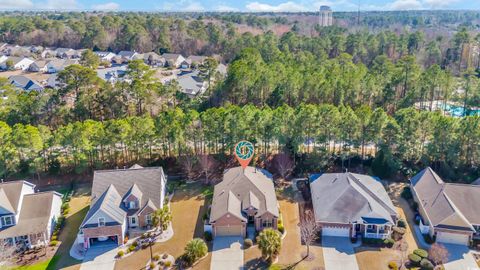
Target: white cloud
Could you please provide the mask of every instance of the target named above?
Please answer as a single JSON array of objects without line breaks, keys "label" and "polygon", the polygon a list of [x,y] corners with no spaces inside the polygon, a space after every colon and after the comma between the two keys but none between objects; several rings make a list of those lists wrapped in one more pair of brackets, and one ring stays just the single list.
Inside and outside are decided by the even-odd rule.
[{"label": "white cloud", "polygon": [[120,6],[118,3],[112,2],[108,2],[106,3],[93,5],[92,8],[92,9],[97,10],[103,10],[112,11],[117,10],[121,7]]},{"label": "white cloud", "polygon": [[217,11],[227,12],[232,11],[238,11],[238,9],[227,5],[219,4],[221,5],[219,5],[214,9]]},{"label": "white cloud", "polygon": [[386,9],[393,10],[412,10],[421,9],[423,5],[422,4],[420,1],[416,0],[397,0],[392,3],[388,4],[386,7]]},{"label": "white cloud", "polygon": [[273,5],[257,2],[252,2],[246,5],[247,10],[257,12],[294,12],[305,11],[309,9],[304,6],[290,1],[288,2],[281,3],[277,5]]},{"label": "white cloud", "polygon": [[190,2],[188,5],[181,9],[183,11],[188,11],[192,12],[199,11],[204,11],[205,9],[201,3],[199,2]]},{"label": "white cloud", "polygon": [[31,9],[34,5],[32,1],[30,0],[0,0],[0,9],[3,10],[22,9]]}]

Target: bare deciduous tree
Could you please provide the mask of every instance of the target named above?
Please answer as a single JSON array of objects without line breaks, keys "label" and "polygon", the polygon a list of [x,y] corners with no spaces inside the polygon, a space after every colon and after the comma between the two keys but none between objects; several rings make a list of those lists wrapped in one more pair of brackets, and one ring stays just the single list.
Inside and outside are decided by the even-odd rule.
[{"label": "bare deciduous tree", "polygon": [[294,167],[294,163],[293,161],[288,154],[282,153],[275,155],[274,160],[274,166],[280,176],[284,179],[289,176],[291,172],[292,172]]},{"label": "bare deciduous tree", "polygon": [[196,174],[195,171],[195,167],[197,163],[197,157],[189,153],[186,154],[180,157],[180,162],[182,166],[188,180],[194,179]]},{"label": "bare deciduous tree", "polygon": [[429,259],[436,265],[438,265],[444,263],[448,261],[449,253],[447,249],[446,249],[444,245],[438,243],[434,243],[430,248],[428,254]]},{"label": "bare deciduous tree", "polygon": [[300,226],[301,238],[303,242],[306,246],[307,247],[307,251],[306,255],[304,259],[308,258],[310,255],[310,245],[311,245],[318,239],[319,227],[315,221],[314,215],[313,215],[312,211],[308,210],[302,215],[300,222]]},{"label": "bare deciduous tree", "polygon": [[205,182],[206,184],[210,184],[210,180],[209,177],[212,173],[216,164],[215,160],[209,155],[202,155],[200,156],[199,157],[199,162],[202,172],[202,173],[205,177]]}]

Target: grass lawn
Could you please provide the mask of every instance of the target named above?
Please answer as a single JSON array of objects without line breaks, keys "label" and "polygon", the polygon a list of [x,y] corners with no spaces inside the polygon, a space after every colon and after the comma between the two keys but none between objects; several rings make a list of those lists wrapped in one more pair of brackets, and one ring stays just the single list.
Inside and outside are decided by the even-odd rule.
[{"label": "grass lawn", "polygon": [[[174,233],[172,239],[162,243],[156,243],[153,247],[154,254],[168,253],[177,258],[183,254],[186,243],[190,240],[197,237],[203,238],[203,223],[202,218],[208,206],[204,205],[205,200],[206,188],[200,183],[190,183],[192,184],[175,185],[175,194],[171,202],[171,208],[173,219],[172,221]],[[140,250],[131,255],[116,262],[115,269],[123,270],[124,269],[138,269],[143,268],[150,256],[149,249]],[[193,269],[210,269],[211,253],[209,253],[208,257],[199,262]],[[211,251],[211,244],[209,248]]]},{"label": "grass lawn", "polygon": [[87,189],[80,189],[75,191],[75,193],[72,197],[70,203],[70,211],[66,218],[66,223],[59,236],[60,245],[55,255],[58,260],[51,260],[45,269],[79,269],[81,261],[76,260],[69,255],[69,251],[76,238],[78,231],[78,229],[84,217],[88,211],[90,198]]},{"label": "grass lawn", "polygon": [[395,261],[399,263],[401,257],[401,253],[396,250],[385,248],[376,248],[364,247],[360,247],[355,249],[357,262],[360,270],[383,270],[388,269],[388,263],[391,261]]},{"label": "grass lawn", "polygon": [[49,264],[53,263],[51,262],[55,263],[55,261],[58,261],[59,257],[55,256],[47,260],[31,265],[23,266],[12,268],[10,269],[13,270],[44,270],[48,268]]}]

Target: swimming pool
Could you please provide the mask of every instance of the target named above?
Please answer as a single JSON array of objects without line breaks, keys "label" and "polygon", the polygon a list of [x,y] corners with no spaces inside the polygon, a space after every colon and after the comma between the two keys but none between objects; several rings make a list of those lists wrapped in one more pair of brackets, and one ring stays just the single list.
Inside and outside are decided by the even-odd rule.
[{"label": "swimming pool", "polygon": [[447,104],[442,106],[444,110],[445,111],[449,113],[451,115],[457,117],[480,115],[480,110],[473,110],[467,109],[465,113],[463,106],[451,105],[452,104]]}]

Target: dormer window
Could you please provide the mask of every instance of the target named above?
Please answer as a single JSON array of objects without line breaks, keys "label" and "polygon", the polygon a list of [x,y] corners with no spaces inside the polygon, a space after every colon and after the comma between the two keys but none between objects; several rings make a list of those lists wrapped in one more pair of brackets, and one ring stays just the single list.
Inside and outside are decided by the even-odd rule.
[{"label": "dormer window", "polygon": [[134,201],[130,201],[129,204],[129,209],[136,209],[137,207],[137,202],[135,199]]},{"label": "dormer window", "polygon": [[99,218],[98,219],[98,226],[101,227],[105,226],[105,218],[101,217]]}]

